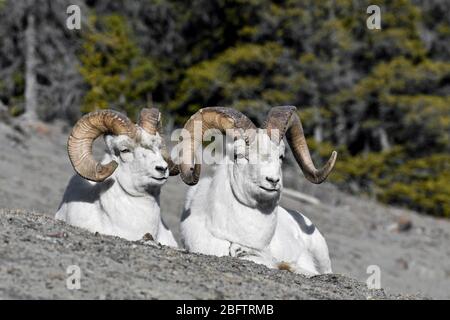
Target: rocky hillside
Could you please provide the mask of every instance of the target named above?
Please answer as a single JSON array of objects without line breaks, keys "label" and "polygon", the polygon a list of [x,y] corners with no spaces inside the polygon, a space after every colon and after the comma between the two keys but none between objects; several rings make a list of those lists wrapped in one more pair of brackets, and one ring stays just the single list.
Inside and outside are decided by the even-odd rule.
[{"label": "rocky hillside", "polygon": [[[0,298],[7,299],[41,298],[46,299],[201,299],[398,299],[415,298],[408,296],[387,294],[382,290],[368,290],[366,285],[341,275],[326,275],[308,278],[285,271],[272,270],[256,264],[228,257],[222,258],[188,253],[144,242],[129,242],[119,238],[97,235],[72,227],[43,215],[20,211],[1,210],[0,215],[0,254],[2,258],[0,266]],[[81,272],[79,290],[68,290],[66,284],[67,277],[66,270],[70,265],[77,265]]]},{"label": "rocky hillside", "polygon": [[[415,294],[437,298],[450,298],[450,224],[448,220],[430,218],[408,211],[381,205],[368,199],[357,198],[343,194],[330,185],[312,186],[302,182],[303,178],[297,169],[286,169],[286,184],[317,199],[315,203],[301,201],[286,192],[281,201],[284,206],[302,211],[314,222],[327,239],[335,275],[320,276],[310,279],[283,271],[270,270],[262,266],[230,258],[220,258],[189,254],[181,251],[129,242],[113,237],[97,236],[53,220],[52,216],[57,209],[66,184],[73,172],[66,154],[67,131],[61,123],[34,128],[33,134],[25,135],[11,126],[0,123],[0,209],[0,298],[40,297],[45,298],[302,298],[407,298]],[[178,177],[172,177],[162,191],[162,209],[164,218],[179,239],[178,223],[186,187]],[[67,265],[79,265],[82,271],[82,288],[78,291],[68,291],[65,286]],[[368,276],[366,268],[371,265],[378,265],[381,271],[381,285],[387,291],[369,291],[364,284]],[[97,146],[97,152],[101,152],[101,146]]]}]

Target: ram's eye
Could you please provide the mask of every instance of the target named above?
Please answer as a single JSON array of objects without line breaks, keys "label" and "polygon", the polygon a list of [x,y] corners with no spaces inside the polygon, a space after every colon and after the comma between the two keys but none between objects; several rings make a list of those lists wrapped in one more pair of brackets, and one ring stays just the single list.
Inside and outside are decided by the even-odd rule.
[{"label": "ram's eye", "polygon": [[122,153],[130,153],[131,151],[132,150],[126,148],[119,151]]},{"label": "ram's eye", "polygon": [[284,158],[284,155],[280,155],[279,158],[281,160],[285,159]]}]

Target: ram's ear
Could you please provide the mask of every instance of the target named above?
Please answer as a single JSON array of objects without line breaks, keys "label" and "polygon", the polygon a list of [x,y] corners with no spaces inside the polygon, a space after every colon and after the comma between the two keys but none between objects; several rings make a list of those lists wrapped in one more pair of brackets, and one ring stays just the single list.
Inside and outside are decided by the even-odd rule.
[{"label": "ram's ear", "polygon": [[229,160],[233,161],[236,149],[235,145],[236,143],[235,141],[228,139],[226,139],[224,144],[225,154],[228,159]]},{"label": "ram's ear", "polygon": [[114,142],[114,136],[112,135],[104,135],[104,140],[106,145],[107,151],[108,149],[109,154],[114,155],[115,155],[116,149],[115,151],[115,146],[113,140]]}]

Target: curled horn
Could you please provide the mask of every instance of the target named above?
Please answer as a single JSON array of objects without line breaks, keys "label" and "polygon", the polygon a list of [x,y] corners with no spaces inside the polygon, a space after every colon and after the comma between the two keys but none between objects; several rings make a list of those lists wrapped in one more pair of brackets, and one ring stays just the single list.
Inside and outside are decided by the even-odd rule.
[{"label": "curled horn", "polygon": [[147,108],[143,108],[140,113],[138,123],[139,126],[145,130],[148,134],[152,135],[156,135],[161,118],[161,114],[157,108],[153,108],[149,109]]},{"label": "curled horn", "polygon": [[113,110],[103,110],[89,113],[81,118],[75,125],[68,139],[68,150],[69,158],[73,167],[78,174],[86,179],[97,182],[101,182],[110,176],[118,166],[117,162],[112,161],[105,165],[103,165],[94,159],[92,152],[92,146],[95,139],[104,134],[126,135],[135,140],[137,131],[135,125],[125,116]]},{"label": "curled horn", "polygon": [[[195,185],[199,179],[201,171],[201,164],[195,162],[195,157],[197,154],[197,149],[202,146],[203,135],[207,129],[219,129],[224,135],[227,129],[240,129],[244,130],[256,128],[252,121],[243,114],[235,109],[223,107],[207,107],[200,110],[192,116],[185,124],[184,129],[188,131],[190,135],[190,151],[191,158],[188,163],[182,163],[179,165],[181,178],[187,185]],[[194,123],[198,121],[201,122],[201,133],[198,137],[194,133]],[[247,141],[250,137],[246,137]]]},{"label": "curled horn", "polygon": [[149,109],[145,108],[141,110],[139,118],[138,125],[144,129],[148,134],[154,135],[158,132],[161,137],[161,152],[164,159],[168,164],[169,168],[169,174],[172,176],[179,174],[179,170],[177,165],[173,162],[169,154],[166,146],[162,128],[161,114],[157,108],[153,108]]},{"label": "curled horn", "polygon": [[333,151],[329,159],[323,168],[318,170],[314,165],[308,147],[300,119],[297,113],[297,108],[293,106],[281,106],[272,108],[263,127],[267,130],[269,135],[272,136],[270,131],[275,129],[279,130],[278,138],[281,140],[285,134],[285,136],[293,152],[295,158],[307,179],[312,183],[319,184],[323,182],[328,176],[334,167],[337,155],[337,151]]}]

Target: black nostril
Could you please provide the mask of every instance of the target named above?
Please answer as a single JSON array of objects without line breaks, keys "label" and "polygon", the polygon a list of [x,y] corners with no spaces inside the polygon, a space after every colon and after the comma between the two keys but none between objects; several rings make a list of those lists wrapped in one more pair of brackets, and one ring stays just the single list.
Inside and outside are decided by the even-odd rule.
[{"label": "black nostril", "polygon": [[275,184],[279,182],[280,180],[280,178],[266,177],[266,180],[273,184]]},{"label": "black nostril", "polygon": [[165,173],[167,171],[168,167],[166,166],[156,166],[155,168],[157,171]]}]

